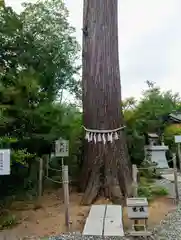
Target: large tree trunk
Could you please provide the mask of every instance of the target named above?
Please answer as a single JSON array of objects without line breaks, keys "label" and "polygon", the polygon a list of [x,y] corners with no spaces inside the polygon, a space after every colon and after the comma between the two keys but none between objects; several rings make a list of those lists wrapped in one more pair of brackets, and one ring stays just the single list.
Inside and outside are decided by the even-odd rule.
[{"label": "large tree trunk", "polygon": [[[84,0],[83,43],[83,115],[84,125],[86,128],[103,130],[114,129],[123,125],[123,116],[121,108],[121,91],[119,65],[118,49],[117,8],[117,0]],[[119,133],[119,140],[113,141],[113,143],[109,142],[105,144],[101,143],[85,142],[85,154],[82,178],[82,186],[85,193],[83,199],[83,204],[91,204],[98,195],[103,193],[106,198],[115,199],[119,199],[123,196],[130,195],[131,191],[131,173],[126,142],[123,129]]]}]

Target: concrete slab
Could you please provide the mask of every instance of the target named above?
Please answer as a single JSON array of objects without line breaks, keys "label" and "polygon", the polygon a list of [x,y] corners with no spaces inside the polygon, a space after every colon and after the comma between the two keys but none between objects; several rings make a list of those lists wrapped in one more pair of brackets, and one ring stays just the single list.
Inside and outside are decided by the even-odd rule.
[{"label": "concrete slab", "polygon": [[124,236],[123,226],[122,219],[122,207],[119,205],[92,205],[92,206],[85,224],[84,229],[82,234],[84,235],[103,236],[101,235],[108,236]]},{"label": "concrete slab", "polygon": [[[172,182],[174,182],[174,174],[162,174],[161,176],[166,179]],[[177,178],[179,183],[180,181],[181,183],[181,176],[179,176]]]},{"label": "concrete slab", "polygon": [[102,219],[96,219],[90,218],[88,217],[86,221],[86,223],[84,227],[83,233],[81,234],[86,235],[101,236],[102,236],[103,230],[103,226],[104,222],[102,217]]},{"label": "concrete slab", "polygon": [[105,217],[106,218],[122,219],[122,209],[121,205],[107,205],[107,207]]},{"label": "concrete slab", "polygon": [[104,224],[104,220],[105,214],[106,205],[92,205],[88,216],[86,222],[85,227],[84,225],[83,235],[89,235],[98,236],[102,236]]},{"label": "concrete slab", "polygon": [[105,219],[104,228],[104,236],[120,236],[118,237],[124,236],[124,232],[123,228],[122,219],[120,218],[121,219],[116,218],[116,219],[107,218]]},{"label": "concrete slab", "polygon": [[124,236],[124,233],[122,219],[122,209],[121,205],[107,205],[106,214],[105,213],[104,228],[104,236]]},{"label": "concrete slab", "polygon": [[92,205],[89,213],[88,218],[98,219],[103,218],[104,218],[105,213],[106,205]]}]

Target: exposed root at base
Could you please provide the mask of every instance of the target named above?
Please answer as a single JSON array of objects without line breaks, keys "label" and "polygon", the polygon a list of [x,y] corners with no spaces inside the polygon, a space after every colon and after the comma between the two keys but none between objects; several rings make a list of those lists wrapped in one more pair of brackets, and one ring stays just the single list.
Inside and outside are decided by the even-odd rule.
[{"label": "exposed root at base", "polygon": [[84,205],[89,205],[93,203],[100,195],[100,193],[102,193],[101,195],[107,199],[109,199],[114,202],[118,203],[122,203],[123,199],[123,195],[117,179],[116,180],[113,176],[105,177],[104,182],[100,181],[100,175],[99,173],[95,174],[95,172],[92,172],[85,192],[81,203]]}]

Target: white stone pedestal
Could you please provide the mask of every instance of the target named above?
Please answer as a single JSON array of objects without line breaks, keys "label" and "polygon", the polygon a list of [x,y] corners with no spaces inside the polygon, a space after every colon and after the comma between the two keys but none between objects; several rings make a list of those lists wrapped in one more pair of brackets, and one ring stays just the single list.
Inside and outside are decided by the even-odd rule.
[{"label": "white stone pedestal", "polygon": [[165,168],[169,168],[168,163],[166,157],[166,151],[168,150],[168,146],[161,145],[157,145],[155,146],[145,146],[145,150],[146,154],[149,154],[151,161],[157,163],[156,169],[157,168],[161,168],[159,169]]}]

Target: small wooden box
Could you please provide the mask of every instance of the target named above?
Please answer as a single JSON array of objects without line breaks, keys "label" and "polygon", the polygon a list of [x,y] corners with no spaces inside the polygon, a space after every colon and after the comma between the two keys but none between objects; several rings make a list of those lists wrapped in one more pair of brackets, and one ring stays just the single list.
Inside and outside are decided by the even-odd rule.
[{"label": "small wooden box", "polygon": [[127,206],[128,218],[131,219],[147,219],[149,214],[148,213],[148,202],[146,198],[127,198]]}]

